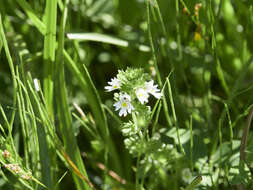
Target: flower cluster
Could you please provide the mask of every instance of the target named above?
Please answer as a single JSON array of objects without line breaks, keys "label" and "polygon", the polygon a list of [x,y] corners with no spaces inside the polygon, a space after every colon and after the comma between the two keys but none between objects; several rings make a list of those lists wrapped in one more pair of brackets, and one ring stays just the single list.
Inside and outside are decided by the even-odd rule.
[{"label": "flower cluster", "polygon": [[105,86],[105,91],[110,92],[118,89],[119,93],[114,93],[114,96],[116,101],[117,102],[112,105],[115,107],[115,111],[119,111],[119,116],[123,116],[125,117],[128,113],[130,114],[138,105],[139,104],[143,105],[147,103],[150,96],[151,95],[158,99],[160,99],[162,95],[162,94],[158,88],[158,85],[155,85],[153,80],[150,80],[147,74],[144,73],[142,69],[133,69],[129,68],[125,71],[119,71],[119,72],[116,77],[112,78],[111,81],[108,82],[108,86]]},{"label": "flower cluster", "polygon": [[2,153],[3,157],[6,159],[10,157],[10,154],[8,150],[4,150]]},{"label": "flower cluster", "polygon": [[[10,163],[8,164],[4,164],[4,167],[9,170],[18,175],[22,178],[28,180],[31,178],[31,174],[29,171],[28,173],[23,170],[18,163]],[[11,155],[9,151],[5,149],[6,150],[2,151],[2,155],[5,160],[7,161],[9,160],[10,162],[9,158],[11,158]]]},{"label": "flower cluster", "polygon": [[162,95],[160,92],[160,91],[157,87],[157,85],[154,85],[154,81],[152,80],[148,81],[150,82],[145,82],[145,83],[144,87],[141,87],[136,90],[136,95],[138,99],[141,103],[142,104],[143,104],[148,102],[149,94],[153,95],[155,98],[160,99]]},{"label": "flower cluster", "polygon": [[5,164],[4,167],[10,170],[16,174],[19,174],[21,177],[22,178],[27,180],[31,178],[31,174],[29,173],[27,173],[21,169],[21,167],[16,163],[14,164]]}]

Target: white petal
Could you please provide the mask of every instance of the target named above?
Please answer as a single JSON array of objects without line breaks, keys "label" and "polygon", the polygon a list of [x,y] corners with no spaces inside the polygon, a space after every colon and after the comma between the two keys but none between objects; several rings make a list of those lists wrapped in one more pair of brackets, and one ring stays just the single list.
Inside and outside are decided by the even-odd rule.
[{"label": "white petal", "polygon": [[108,82],[109,86],[106,86],[105,88],[108,92],[111,91],[115,90],[120,88],[121,84],[120,80],[116,78],[112,78],[111,81]]},{"label": "white petal", "polygon": [[144,104],[144,102],[148,102],[148,96],[149,98],[148,91],[142,88],[140,88],[136,90],[136,94],[137,98],[141,103],[142,104]]},{"label": "white petal", "polygon": [[123,116],[122,115],[126,116],[127,114],[127,113],[126,109],[121,109],[119,113],[119,116]]},{"label": "white petal", "polygon": [[161,93],[154,93],[152,94],[155,98],[159,99],[163,96],[162,95]]},{"label": "white petal", "polygon": [[134,108],[131,103],[129,103],[128,109],[129,115],[133,109],[134,111]]},{"label": "white petal", "polygon": [[112,86],[105,86],[106,91],[109,92],[113,90]]},{"label": "white petal", "polygon": [[121,102],[119,101],[113,104],[114,108],[115,106],[115,111],[119,110],[121,107]]},{"label": "white petal", "polygon": [[145,87],[148,92],[148,93],[152,94],[155,98],[160,99],[162,95],[160,92],[160,89],[156,88],[158,87],[158,85],[154,85],[154,81],[152,80],[150,81],[145,83]]}]

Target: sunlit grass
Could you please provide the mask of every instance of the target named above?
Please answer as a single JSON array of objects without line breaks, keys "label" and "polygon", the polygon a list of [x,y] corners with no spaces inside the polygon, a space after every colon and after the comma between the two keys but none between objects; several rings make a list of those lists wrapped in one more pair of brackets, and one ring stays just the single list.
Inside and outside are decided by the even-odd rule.
[{"label": "sunlit grass", "polygon": [[[179,0],[169,1],[145,0],[115,1],[97,0],[56,0],[36,1],[17,0],[13,1],[0,1],[0,157],[0,189],[78,189],[123,189],[149,190],[156,189],[188,190],[199,189],[252,189],[252,130],[250,129],[253,112],[252,105],[252,38],[253,18],[251,1],[214,1],[210,0],[190,1]],[[113,105],[126,92],[137,108],[128,110],[121,118]],[[126,80],[133,89],[125,87],[120,94],[106,93],[105,87],[112,77],[120,77],[122,84]],[[158,91],[162,93],[161,99],[152,97],[145,90],[142,75],[154,80]],[[138,87],[146,97],[138,104]],[[139,79],[133,78],[140,72],[135,68],[142,68],[143,72]],[[118,72],[127,70],[131,74],[118,76]],[[39,83],[34,85],[34,79]]]}]

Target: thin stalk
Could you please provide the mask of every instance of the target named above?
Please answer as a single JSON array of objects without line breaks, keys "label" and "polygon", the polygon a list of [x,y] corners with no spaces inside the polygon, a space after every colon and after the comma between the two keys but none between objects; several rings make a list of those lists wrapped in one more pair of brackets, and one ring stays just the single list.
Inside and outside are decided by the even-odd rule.
[{"label": "thin stalk", "polygon": [[[149,0],[146,0],[146,9],[147,15],[148,31],[148,35],[151,48],[152,54],[152,56],[154,63],[156,74],[159,86],[161,87],[162,85],[162,83],[159,70],[158,67],[156,56],[156,54],[152,37],[151,29],[150,14],[150,7],[149,9],[150,4]],[[167,121],[169,126],[172,126],[172,123],[169,116],[168,106],[166,100],[165,96],[162,97],[164,111],[165,115]]]},{"label": "thin stalk", "polygon": [[[25,95],[27,103],[27,109],[31,119],[32,133],[33,138],[34,138],[32,142],[31,141],[31,146],[35,147],[34,148],[30,148],[30,150],[33,150],[33,158],[32,156],[33,162],[32,166],[34,169],[32,170],[37,171],[39,170],[39,168],[37,164],[38,163],[40,159],[39,150],[39,145],[37,127],[35,115],[30,99],[28,94],[27,91],[24,90]],[[39,176],[39,172],[36,172],[37,176],[36,175],[37,179]],[[21,86],[22,88],[22,85]]]},{"label": "thin stalk", "polygon": [[179,0],[175,0],[176,16],[176,22],[177,20],[176,27],[177,37],[178,53],[178,60],[180,61],[182,59],[182,55],[181,40],[180,30],[179,19]]},{"label": "thin stalk", "polygon": [[[17,82],[15,76],[15,71],[13,62],[11,57],[10,52],[6,38],[4,30],[4,26],[3,26],[1,14],[0,15],[0,37],[4,47],[5,53],[7,58],[11,73],[13,86],[13,103],[14,104],[11,106],[15,108],[17,103]],[[15,115],[16,110],[14,108],[11,115],[11,119],[9,123],[9,129],[8,127],[9,133],[9,137],[11,137],[12,131]]]},{"label": "thin stalk", "polygon": [[227,115],[229,126],[230,141],[230,149],[231,147],[230,154],[230,158],[232,156],[233,148],[233,128],[231,119],[228,107],[226,103],[224,103],[225,108]]},{"label": "thin stalk", "polygon": [[[240,164],[239,162],[240,170],[242,169],[240,168],[244,168],[244,164],[246,161],[246,154],[245,152],[247,144],[247,140],[250,126],[252,121],[253,115],[253,106],[251,105],[250,111],[247,117],[245,127],[243,131],[243,134],[241,139],[240,154]],[[242,183],[241,182],[238,186],[238,190],[244,190],[245,188],[244,184]]]},{"label": "thin stalk", "polygon": [[[28,91],[32,106],[34,110],[34,116],[41,119],[41,122],[36,122],[37,129],[37,133],[39,149],[40,161],[41,173],[42,183],[46,185],[48,188],[52,188],[52,184],[51,175],[52,177],[51,171],[51,167],[52,163],[50,154],[49,153],[49,144],[47,140],[47,137],[46,130],[49,130],[48,124],[46,123],[46,119],[48,112],[45,114],[42,109],[43,103],[39,100],[38,95],[31,86],[31,85],[28,80],[27,82],[27,86],[29,90],[30,91]],[[24,89],[26,89],[25,86]],[[20,85],[22,84],[21,82]]]},{"label": "thin stalk", "polygon": [[95,132],[89,128],[92,128],[86,124],[83,120],[74,113],[72,113],[73,117],[77,119],[81,124],[84,128],[89,134],[92,138],[97,139],[98,137],[96,133],[97,132]]},{"label": "thin stalk", "polygon": [[192,114],[190,117],[190,164],[191,172],[193,172],[193,147],[194,145],[193,138],[192,123]]},{"label": "thin stalk", "polygon": [[137,160],[136,167],[136,171],[135,184],[135,188],[136,190],[140,190],[139,179],[139,172],[140,158],[140,152],[138,152]]},{"label": "thin stalk", "polygon": [[221,66],[220,61],[218,57],[217,50],[216,36],[215,21],[216,21],[215,18],[213,11],[212,4],[212,0],[208,0],[207,6],[208,10],[208,17],[210,24],[210,28],[212,36],[212,39],[211,43],[213,54],[215,58],[216,66],[216,71],[221,84],[227,96],[228,94],[229,96],[229,89],[224,76],[223,71]]},{"label": "thin stalk", "polygon": [[[5,113],[1,104],[0,105],[0,113],[2,114],[2,118],[3,118],[7,126],[8,130],[8,133],[9,131],[11,127],[10,128],[10,123],[9,123]],[[16,159],[17,161],[18,154],[16,150],[16,149],[12,136],[9,135],[11,135],[9,132],[8,137],[10,139],[11,147],[13,151],[15,154]]]},{"label": "thin stalk", "polygon": [[180,148],[181,153],[185,154],[185,152],[180,140],[180,136],[178,123],[175,110],[174,104],[173,97],[171,89],[171,86],[168,78],[166,78],[168,87],[169,96],[172,112],[174,121],[176,128],[178,141]]},{"label": "thin stalk", "polygon": [[[140,164],[141,152],[139,149],[138,153],[136,166],[136,170],[135,185],[135,189],[138,190],[143,189],[140,187],[139,180],[139,172]],[[137,127],[137,119],[135,114],[133,112],[132,114],[132,118],[135,126]],[[144,138],[143,133],[142,135],[141,131],[139,131],[139,138],[142,139]],[[142,174],[143,176],[146,174]]]},{"label": "thin stalk", "polygon": [[[0,15],[0,36],[5,52],[7,58],[11,73],[13,86],[13,103],[12,107],[15,108],[16,108],[17,100],[17,82],[15,76],[15,71],[13,62],[11,57],[10,52],[6,38],[4,30],[4,26],[3,26],[1,14]],[[11,145],[16,157],[17,157],[18,154],[17,154],[14,142],[12,136],[12,132],[14,120],[15,119],[16,109],[13,109],[11,116],[10,122],[8,122],[1,105],[0,107],[1,111],[3,116],[5,116],[5,120],[8,128],[8,136],[11,142]]]},{"label": "thin stalk", "polygon": [[161,104],[162,105],[160,101],[159,102],[158,107],[156,113],[155,118],[152,129],[151,137],[154,135],[157,123],[158,123],[159,116],[161,108]]},{"label": "thin stalk", "polygon": [[[21,88],[20,84],[18,87],[17,101],[18,111],[20,120],[22,135],[23,135],[24,151],[25,161],[25,165],[28,169],[29,165],[29,155],[28,153],[29,149],[28,145],[29,141],[29,137],[27,129],[28,125],[25,113],[26,113],[24,102],[23,94]],[[18,68],[17,70],[17,76],[19,79]]]},{"label": "thin stalk", "polygon": [[246,149],[247,143],[247,139],[249,131],[250,126],[252,121],[253,115],[253,107],[252,105],[248,114],[248,116],[246,120],[245,128],[244,128],[242,137],[241,141],[240,154],[240,161],[245,161],[246,155],[245,151]]},{"label": "thin stalk", "polygon": [[148,31],[148,35],[149,39],[152,52],[152,56],[154,63],[156,74],[159,86],[160,86],[161,88],[162,84],[160,73],[158,67],[157,59],[156,58],[156,54],[153,41],[152,37],[151,28],[150,13],[150,4],[149,0],[146,0],[146,7],[147,15]]},{"label": "thin stalk", "polygon": [[154,4],[156,9],[157,9],[158,17],[161,24],[162,30],[163,33],[165,37],[167,42],[168,42],[168,37],[165,25],[163,19],[160,9],[159,4],[158,6],[157,0],[154,0]]},{"label": "thin stalk", "polygon": [[223,142],[222,129],[221,130],[222,125],[223,121],[222,123],[223,119],[221,117],[218,122],[218,127],[219,143],[220,148],[219,153],[219,167],[218,174],[218,178],[216,184],[217,182],[217,186],[218,188],[219,177],[220,179],[220,174],[222,167],[222,162],[221,164],[222,158],[222,154],[223,150],[222,146]]}]

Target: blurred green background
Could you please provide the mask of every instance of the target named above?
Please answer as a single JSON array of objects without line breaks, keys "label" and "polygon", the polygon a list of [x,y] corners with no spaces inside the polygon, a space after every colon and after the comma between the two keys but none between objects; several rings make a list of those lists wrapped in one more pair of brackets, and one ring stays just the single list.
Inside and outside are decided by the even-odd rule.
[{"label": "blurred green background", "polygon": [[[131,67],[143,68],[156,79],[157,75],[153,55],[155,55],[163,84],[171,71],[170,79],[179,127],[185,130],[189,130],[189,121],[192,116],[193,127],[196,133],[194,140],[195,147],[193,159],[196,163],[202,158],[208,160],[219,151],[221,143],[220,133],[223,142],[237,144],[235,150],[238,159],[239,143],[245,124],[245,117],[248,113],[253,100],[253,68],[252,64],[253,36],[253,18],[252,1],[248,0],[170,0],[150,0],[148,16],[146,0],[70,0],[67,6],[68,11],[64,36],[65,41],[64,48],[79,68],[85,63],[91,78],[103,104],[112,109],[113,100],[111,93],[105,93],[104,87],[111,78],[115,76],[119,69],[124,69]],[[32,78],[38,78],[42,85],[45,75],[45,61],[43,57],[45,34],[41,34],[39,27],[34,23],[33,14],[45,24],[48,19],[45,10],[47,1],[39,0],[16,0],[8,1],[0,0],[0,10],[5,34],[13,61],[14,67],[23,68],[24,75],[31,74]],[[96,162],[103,162],[103,154],[99,149],[101,145],[97,139],[93,139],[81,126],[80,121],[74,118],[72,123],[81,154],[85,154],[84,161],[87,172],[91,180],[99,189],[103,171],[96,166]],[[108,126],[121,161],[121,172],[117,168],[109,157],[108,168],[114,170],[123,178],[134,184],[134,171],[133,166],[135,161],[124,147],[124,138],[121,134],[118,123],[111,115],[106,112]],[[92,111],[90,107],[90,100],[86,95],[86,91],[80,87],[80,79],[65,65],[65,79],[69,110],[73,113],[79,114],[72,103],[78,104],[88,117],[92,117]],[[0,103],[3,108],[8,119],[16,108],[12,107],[13,99],[13,87],[11,74],[3,44],[0,42]],[[168,185],[175,189],[184,184],[181,176],[178,172],[189,165],[184,166],[184,158],[180,158],[178,162],[178,170],[174,168],[165,172],[171,179],[164,178],[162,183],[155,188],[162,189],[168,189]],[[244,181],[235,179],[231,180],[224,177],[213,186],[202,184],[201,189],[235,189],[235,184]],[[14,120],[13,136],[18,146],[19,156],[24,157],[23,141],[21,135],[21,125],[18,115]],[[63,13],[64,1],[58,0],[57,5],[56,40],[58,46],[60,27],[60,20]],[[73,189],[74,183],[69,172],[60,183],[59,189]],[[164,112],[160,111],[158,128],[167,128],[168,124]],[[55,169],[60,177],[66,170],[64,164],[59,161]],[[70,39],[71,32],[86,35],[86,40]],[[13,189],[3,177],[0,181],[0,189]],[[232,167],[229,163],[221,163],[217,166],[225,173]],[[56,131],[61,140],[61,132],[58,128],[61,119],[54,114]],[[57,78],[58,72],[57,68],[53,66],[52,71]],[[132,189],[132,187],[116,187],[113,189]],[[202,170],[196,166],[193,172],[198,173]],[[0,123],[4,126],[5,119],[0,116]],[[150,40],[154,43],[154,53],[151,47]],[[229,126],[232,127],[233,133],[232,140]],[[250,180],[246,182],[248,187],[252,187]],[[56,101],[52,107],[57,108]],[[169,113],[172,118],[170,106]],[[146,21],[150,18],[150,24]],[[224,156],[218,155],[219,159]],[[227,111],[224,106],[227,105]],[[3,150],[4,144],[1,144]]]}]

